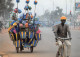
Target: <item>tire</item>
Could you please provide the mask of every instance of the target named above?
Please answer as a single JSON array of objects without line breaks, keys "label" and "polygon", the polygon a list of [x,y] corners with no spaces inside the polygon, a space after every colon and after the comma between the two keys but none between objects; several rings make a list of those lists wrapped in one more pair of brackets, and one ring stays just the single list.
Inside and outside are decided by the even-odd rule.
[{"label": "tire", "polygon": [[56,55],[56,57],[60,57],[60,55],[59,50]]},{"label": "tire", "polygon": [[20,47],[20,52],[22,52],[22,47]]},{"label": "tire", "polygon": [[22,45],[20,48],[20,52],[22,52],[22,50],[24,50]]},{"label": "tire", "polygon": [[19,53],[19,47],[16,47],[16,52]]},{"label": "tire", "polygon": [[64,45],[63,48],[61,50],[61,57],[65,57],[65,52],[64,54],[65,50],[64,52]]},{"label": "tire", "polygon": [[33,51],[33,47],[30,47],[31,54]]}]

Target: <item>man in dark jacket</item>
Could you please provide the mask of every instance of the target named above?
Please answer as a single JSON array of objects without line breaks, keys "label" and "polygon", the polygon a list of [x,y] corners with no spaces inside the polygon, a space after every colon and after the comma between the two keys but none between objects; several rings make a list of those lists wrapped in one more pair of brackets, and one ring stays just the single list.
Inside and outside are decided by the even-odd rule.
[{"label": "man in dark jacket", "polygon": [[[57,40],[58,37],[63,38],[67,38],[69,34],[69,38],[71,38],[71,35],[69,27],[67,24],[65,24],[67,18],[64,16],[62,16],[61,19],[61,24],[56,25],[55,30],[54,28],[55,39],[58,45],[59,45],[59,49],[58,52],[59,54],[59,50],[60,50],[62,46],[62,42],[59,40]],[[67,48],[67,57],[71,56],[70,55],[71,46],[71,42],[69,40],[65,40],[65,44]],[[68,35],[67,36],[67,34],[68,34]]]}]

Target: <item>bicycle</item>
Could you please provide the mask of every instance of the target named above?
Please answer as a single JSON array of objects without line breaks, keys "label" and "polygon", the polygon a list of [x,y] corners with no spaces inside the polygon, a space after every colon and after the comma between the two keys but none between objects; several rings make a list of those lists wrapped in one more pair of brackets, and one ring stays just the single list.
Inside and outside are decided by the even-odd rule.
[{"label": "bicycle", "polygon": [[62,45],[59,52],[59,49],[56,55],[56,57],[66,57],[66,55],[65,51],[66,53],[65,48],[65,43],[64,45],[65,40],[71,40],[73,38],[60,38],[60,37],[56,39],[59,40],[62,42]]}]

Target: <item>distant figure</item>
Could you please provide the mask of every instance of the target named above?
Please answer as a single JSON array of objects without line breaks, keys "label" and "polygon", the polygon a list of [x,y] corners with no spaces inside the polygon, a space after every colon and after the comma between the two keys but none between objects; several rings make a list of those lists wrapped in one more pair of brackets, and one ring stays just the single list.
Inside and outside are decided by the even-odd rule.
[{"label": "distant figure", "polygon": [[0,20],[0,33],[2,28],[3,26],[3,24]]}]

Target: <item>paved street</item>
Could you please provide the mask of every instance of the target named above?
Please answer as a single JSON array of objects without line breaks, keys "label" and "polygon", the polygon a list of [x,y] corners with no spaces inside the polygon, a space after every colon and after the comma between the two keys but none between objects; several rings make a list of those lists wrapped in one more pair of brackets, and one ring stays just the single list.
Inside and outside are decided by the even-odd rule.
[{"label": "paved street", "polygon": [[[37,47],[34,48],[34,52],[32,53],[29,52],[31,51],[25,48],[25,51],[24,49],[22,53],[16,53],[15,46],[14,46],[12,41],[10,39],[7,31],[0,33],[0,52],[4,52],[4,53],[8,54],[9,57],[55,57],[56,52],[58,47],[55,45],[54,35],[52,31],[52,28],[44,27],[45,28],[40,28],[42,32],[41,31],[42,36],[42,40],[38,43]],[[80,31],[78,30],[71,30],[73,40],[72,38],[72,46],[71,57],[80,57]]]}]

